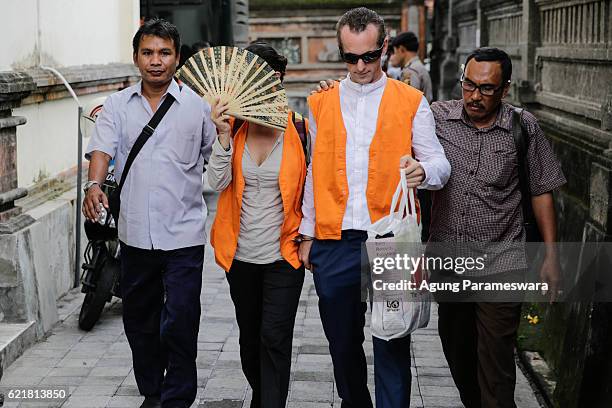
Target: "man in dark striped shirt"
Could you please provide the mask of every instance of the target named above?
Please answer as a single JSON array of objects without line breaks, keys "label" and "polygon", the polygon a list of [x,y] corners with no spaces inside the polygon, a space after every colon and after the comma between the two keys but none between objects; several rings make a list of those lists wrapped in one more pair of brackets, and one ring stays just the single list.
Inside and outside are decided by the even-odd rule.
[{"label": "man in dark striped shirt", "polygon": [[[519,243],[525,241],[519,179],[519,160],[513,136],[513,107],[502,101],[509,91],[512,66],[509,56],[502,50],[491,48],[480,48],[468,56],[461,82],[464,100],[436,102],[431,105],[436,122],[436,132],[451,165],[451,176],[445,187],[434,194],[430,232],[430,242],[472,243]],[[473,302],[440,302],[439,307],[439,331],[444,351],[463,403],[468,408],[516,407],[514,400],[515,375],[514,348],[520,317],[521,304],[517,302]],[[526,155],[529,178],[528,183],[533,211],[544,242],[556,242],[556,220],[552,192],[566,182],[559,163],[534,116],[524,111],[522,124],[528,143]],[[521,245],[515,245],[492,262],[487,273],[497,276],[521,276],[527,267],[524,250]],[[556,296],[559,274],[557,255],[552,248],[546,255],[540,273],[540,281],[548,283],[551,295]]]}]

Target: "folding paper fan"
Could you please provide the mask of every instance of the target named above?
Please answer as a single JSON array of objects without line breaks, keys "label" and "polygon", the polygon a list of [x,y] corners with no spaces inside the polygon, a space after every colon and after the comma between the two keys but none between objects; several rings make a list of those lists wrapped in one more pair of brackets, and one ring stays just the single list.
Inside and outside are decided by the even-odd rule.
[{"label": "folding paper fan", "polygon": [[179,79],[210,103],[219,96],[223,102],[228,102],[228,114],[237,118],[274,128],[283,130],[287,127],[288,106],[286,93],[274,71],[263,59],[252,53],[241,48],[220,46],[212,48],[206,48],[189,58],[176,75]]}]

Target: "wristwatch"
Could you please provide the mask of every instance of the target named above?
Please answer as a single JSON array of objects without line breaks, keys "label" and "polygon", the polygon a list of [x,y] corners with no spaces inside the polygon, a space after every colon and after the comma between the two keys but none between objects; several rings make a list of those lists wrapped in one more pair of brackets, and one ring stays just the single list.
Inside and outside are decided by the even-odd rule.
[{"label": "wristwatch", "polygon": [[93,185],[97,185],[100,186],[100,184],[99,182],[94,180],[90,180],[83,184],[83,190],[86,195],[88,191]]},{"label": "wristwatch", "polygon": [[315,238],[308,236],[302,235],[300,234],[293,239],[293,242],[298,243],[298,244],[303,242],[306,241],[311,241]]}]

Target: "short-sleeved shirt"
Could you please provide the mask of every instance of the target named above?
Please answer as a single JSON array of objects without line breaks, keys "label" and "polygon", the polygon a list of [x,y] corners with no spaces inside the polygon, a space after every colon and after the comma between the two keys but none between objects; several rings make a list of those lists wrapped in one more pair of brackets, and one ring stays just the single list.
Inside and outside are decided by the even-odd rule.
[{"label": "short-sleeved shirt", "polygon": [[[205,244],[205,233],[206,207],[203,198],[202,174],[204,162],[209,156],[216,132],[210,116],[210,105],[186,86],[181,87],[173,80],[159,105],[169,93],[176,99],[134,161],[122,190],[120,218],[118,224],[120,240],[128,245],[145,249],[169,250]],[[144,127],[154,114],[147,100],[142,94],[142,82],[132,86],[109,96],[98,119],[86,152],[87,159],[93,151],[102,151],[115,159],[115,175],[119,182],[129,152]]]},{"label": "short-sleeved shirt", "polygon": [[[521,242],[525,240],[518,168],[518,156],[512,132],[513,120],[513,106],[502,102],[495,124],[487,128],[479,129],[472,124],[464,110],[462,100],[433,102],[431,107],[436,121],[436,132],[451,165],[451,176],[443,189],[434,192],[430,233],[430,240],[436,242]],[[527,112],[523,112],[523,125],[529,145],[526,156],[529,172],[529,187],[532,195],[539,195],[556,189],[566,183],[561,167],[535,117]],[[495,267],[497,271],[526,268],[525,253],[514,246],[515,250],[498,259]]]},{"label": "short-sleeved shirt", "polygon": [[418,56],[414,56],[402,69],[401,80],[411,86],[423,92],[424,96],[430,104],[433,98],[432,83],[429,73],[424,65],[421,61]]}]

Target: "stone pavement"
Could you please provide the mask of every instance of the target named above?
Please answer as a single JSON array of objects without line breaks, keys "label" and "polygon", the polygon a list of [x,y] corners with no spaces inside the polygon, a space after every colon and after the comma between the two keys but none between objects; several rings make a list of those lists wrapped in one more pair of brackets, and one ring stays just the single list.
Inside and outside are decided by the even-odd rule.
[{"label": "stone pavement", "polygon": [[[6,370],[0,382],[0,386],[43,387],[67,387],[70,395],[64,403],[21,403],[25,407],[138,407],[142,400],[138,392],[132,370],[130,350],[122,326],[120,301],[115,301],[107,307],[99,323],[89,333],[78,330],[77,321],[82,295],[76,289],[62,299],[63,321],[56,326],[48,337],[30,348]],[[207,247],[202,296],[202,318],[198,343],[198,395],[193,407],[220,408],[249,407],[250,391],[240,368],[238,341],[238,330],[224,272],[215,265],[211,248]],[[332,365],[319,317],[316,293],[311,275],[307,273],[300,300],[295,326],[293,363],[288,408],[307,408],[340,407],[340,401],[333,382]],[[436,305],[428,328],[417,331],[412,338],[413,383],[411,407],[462,407],[442,352],[436,329]],[[538,408],[539,404],[521,371],[517,369],[518,379],[516,398],[518,408]],[[372,342],[366,327],[366,343],[370,388],[373,394]],[[15,407],[19,405],[5,402],[5,407]]]}]

